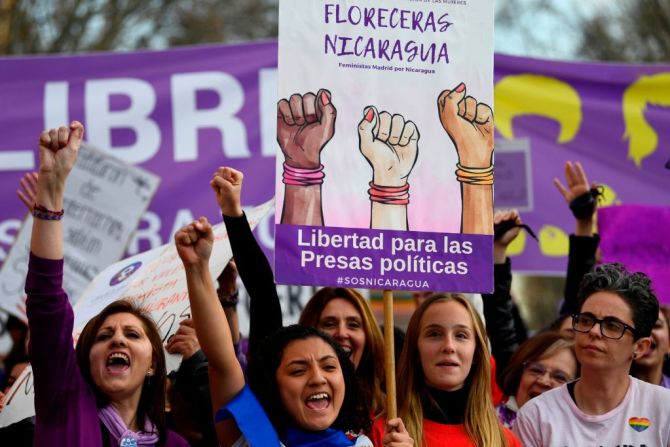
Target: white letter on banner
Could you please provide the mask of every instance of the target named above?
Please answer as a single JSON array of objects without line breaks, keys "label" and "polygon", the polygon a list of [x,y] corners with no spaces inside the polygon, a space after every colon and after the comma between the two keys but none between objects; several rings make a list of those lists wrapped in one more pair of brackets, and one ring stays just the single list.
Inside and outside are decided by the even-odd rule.
[{"label": "white letter on banner", "polygon": [[69,125],[69,115],[68,111],[69,99],[69,85],[67,81],[61,81],[57,82],[48,82],[45,84],[44,97],[44,129],[56,128]]},{"label": "white letter on banner", "polygon": [[259,70],[259,105],[261,129],[261,155],[274,157],[277,153],[276,118],[276,113],[278,93],[277,82],[277,68],[268,68]]},{"label": "white letter on banner", "polygon": [[162,241],[159,232],[161,228],[161,219],[155,212],[147,211],[142,217],[142,221],[146,222],[146,227],[137,229],[131,239],[128,248],[128,254],[133,255],[140,252],[139,241],[144,240],[148,241],[150,246],[149,249],[153,249],[162,245]]},{"label": "white letter on banner", "polygon": [[[87,81],[85,91],[86,132],[91,143],[111,152],[128,163],[141,163],[150,159],[158,152],[160,145],[160,130],[158,126],[149,116],[153,111],[157,100],[153,87],[148,82],[138,79],[124,78]],[[135,133],[136,141],[132,145],[120,147],[113,147],[111,135],[114,128],[130,129]],[[111,95],[124,95],[130,99],[130,106],[127,110],[117,111],[110,110],[110,99]]]},{"label": "white letter on banner", "polygon": [[[217,128],[222,134],[222,142],[224,153],[230,158],[246,158],[251,156],[248,146],[245,126],[241,119],[235,116],[241,109],[244,103],[244,91],[242,86],[235,78],[228,74],[220,72],[200,72],[173,75],[171,81],[172,108],[174,140],[174,161],[192,161],[198,159],[198,130],[202,128]],[[209,109],[197,110],[196,96],[198,91],[211,91],[217,93],[220,101],[217,107]]]}]

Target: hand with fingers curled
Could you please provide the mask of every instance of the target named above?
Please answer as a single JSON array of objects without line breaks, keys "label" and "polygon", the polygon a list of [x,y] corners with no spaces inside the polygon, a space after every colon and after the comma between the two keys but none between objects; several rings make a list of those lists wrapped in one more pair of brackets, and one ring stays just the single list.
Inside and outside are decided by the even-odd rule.
[{"label": "hand with fingers curled", "polygon": [[285,168],[314,170],[320,167],[320,153],[334,135],[337,111],[331,101],[331,93],[325,89],[320,89],[316,94],[309,92],[303,95],[294,94],[288,99],[281,99],[277,105],[277,140],[285,158]]},{"label": "hand with fingers curled", "polygon": [[414,440],[411,438],[404,425],[401,418],[395,418],[387,421],[385,433],[383,439],[383,443],[384,447],[410,447],[414,445]]},{"label": "hand with fingers curled", "polygon": [[437,103],[438,107],[438,114],[442,125],[455,146],[459,157],[459,168],[471,168],[478,174],[486,174],[483,170],[492,168],[494,145],[494,131],[493,112],[487,104],[477,102],[475,98],[466,94],[466,86],[463,82],[452,90],[445,90],[439,95]]},{"label": "hand with fingers curled", "polygon": [[175,243],[177,251],[185,267],[196,267],[207,268],[213,246],[214,238],[212,227],[206,217],[201,217],[191,223],[186,225],[176,232],[175,237]]},{"label": "hand with fingers curled", "polygon": [[197,337],[192,319],[184,319],[179,324],[179,329],[169,338],[165,347],[167,352],[171,354],[177,354],[181,355],[183,360],[189,359],[191,357],[200,350],[200,345]]},{"label": "hand with fingers curled", "polygon": [[375,106],[369,106],[364,109],[364,117],[358,124],[359,142],[359,149],[373,169],[373,185],[385,187],[401,187],[407,184],[408,178],[417,160],[418,152],[418,143],[420,135],[416,125],[399,114],[392,115],[386,111],[379,113]]},{"label": "hand with fingers curled", "polygon": [[223,215],[230,217],[237,217],[242,216],[243,212],[241,205],[241,190],[244,176],[242,172],[230,167],[224,167],[222,166],[214,173],[210,184],[215,194],[217,202]]},{"label": "hand with fingers curled", "polygon": [[498,232],[495,233],[493,248],[494,254],[494,264],[505,264],[507,247],[520,234],[522,221],[518,211],[519,210],[513,209],[511,210],[500,210],[495,212],[493,221],[495,229],[503,227],[508,228],[507,231],[503,230],[502,234],[498,237]]},{"label": "hand with fingers curled", "polygon": [[67,127],[63,126],[57,129],[55,128],[42,132],[39,139],[39,154],[40,158],[39,173],[40,184],[48,185],[52,184],[63,185],[67,176],[75,164],[82,140],[84,131],[83,125],[79,121],[74,121]]},{"label": "hand with fingers curled", "polygon": [[37,200],[38,178],[38,172],[28,172],[20,179],[20,183],[22,190],[17,190],[17,195],[27,208],[29,212],[33,212],[34,206]]}]

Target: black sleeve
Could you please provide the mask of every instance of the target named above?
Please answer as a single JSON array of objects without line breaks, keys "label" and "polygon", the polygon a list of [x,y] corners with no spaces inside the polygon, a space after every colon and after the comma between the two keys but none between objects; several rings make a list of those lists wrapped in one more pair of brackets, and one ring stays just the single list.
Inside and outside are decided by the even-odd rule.
[{"label": "black sleeve", "polygon": [[513,312],[515,306],[511,297],[511,263],[508,257],[504,264],[494,264],[494,294],[483,294],[484,315],[486,320],[486,325],[492,350],[492,354],[495,359],[498,379],[505,369],[511,356],[518,347],[518,340]]},{"label": "black sleeve", "polygon": [[564,294],[564,300],[560,310],[560,316],[571,315],[579,311],[578,307],[577,296],[580,283],[584,276],[594,267],[596,260],[596,252],[599,242],[599,235],[589,236],[578,236],[571,234],[569,240],[569,245],[568,264]]},{"label": "black sleeve", "polygon": [[179,420],[183,426],[189,427],[202,435],[202,441],[191,445],[206,446],[213,446],[218,445],[212,415],[213,414],[210,389],[208,377],[208,361],[201,349],[189,358],[182,361],[176,374],[171,402],[172,408],[172,416]]},{"label": "black sleeve", "polygon": [[245,214],[239,217],[233,217],[223,216],[228,233],[232,250],[240,277],[250,297],[250,307],[249,351],[252,352],[264,338],[282,327],[282,314],[280,302],[276,289],[273,271],[264,253],[257,242],[251,230]]}]

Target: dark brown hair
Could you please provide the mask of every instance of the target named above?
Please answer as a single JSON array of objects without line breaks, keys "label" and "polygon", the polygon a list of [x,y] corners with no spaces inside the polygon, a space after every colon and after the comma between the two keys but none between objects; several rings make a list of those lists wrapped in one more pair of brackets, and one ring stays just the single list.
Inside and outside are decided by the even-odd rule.
[{"label": "dark brown hair", "polygon": [[96,340],[97,335],[104,322],[109,316],[121,313],[132,314],[140,320],[152,347],[153,355],[154,375],[146,379],[143,385],[137,410],[137,422],[140,427],[144,427],[145,417],[147,417],[156,425],[161,443],[165,438],[166,424],[165,415],[166,364],[162,340],[158,330],[152,318],[143,310],[133,303],[127,300],[119,300],[110,304],[88,322],[82,331],[77,342],[76,349],[77,362],[83,377],[93,390],[99,407],[105,407],[109,402],[109,397],[102,392],[94,383],[92,379],[90,365],[90,352]]}]

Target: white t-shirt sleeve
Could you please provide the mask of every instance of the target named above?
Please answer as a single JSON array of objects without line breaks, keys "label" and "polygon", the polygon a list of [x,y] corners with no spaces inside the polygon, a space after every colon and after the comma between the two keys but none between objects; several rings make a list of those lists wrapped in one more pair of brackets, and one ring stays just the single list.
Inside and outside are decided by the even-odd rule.
[{"label": "white t-shirt sleeve", "polygon": [[538,429],[541,425],[538,417],[538,408],[534,405],[527,404],[517,413],[517,417],[512,428],[512,430],[521,442],[524,447],[543,447],[542,440]]}]

